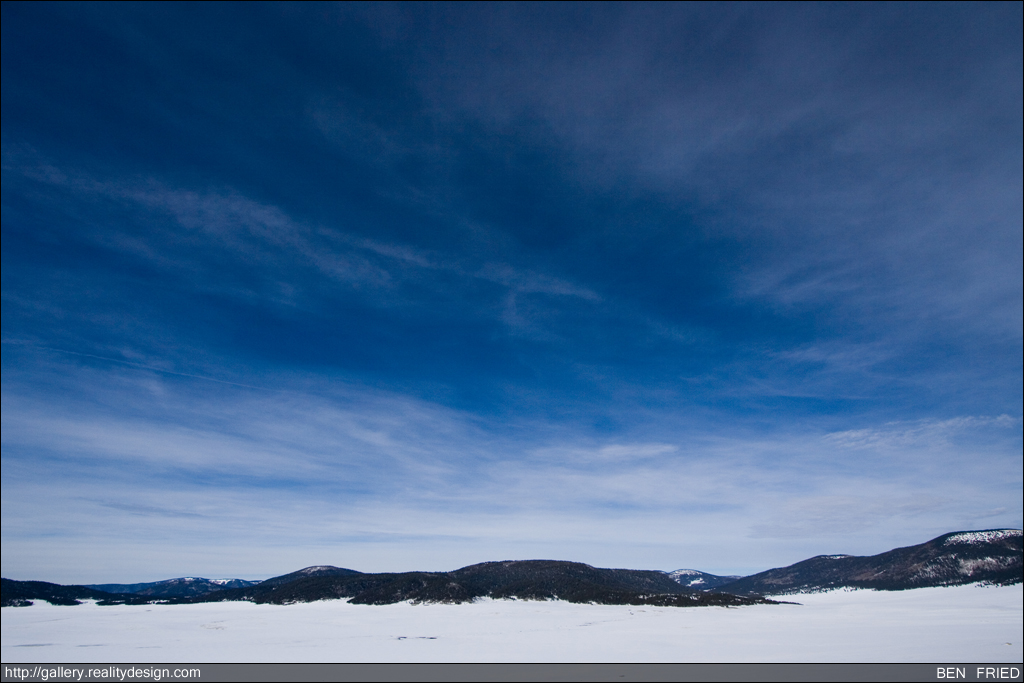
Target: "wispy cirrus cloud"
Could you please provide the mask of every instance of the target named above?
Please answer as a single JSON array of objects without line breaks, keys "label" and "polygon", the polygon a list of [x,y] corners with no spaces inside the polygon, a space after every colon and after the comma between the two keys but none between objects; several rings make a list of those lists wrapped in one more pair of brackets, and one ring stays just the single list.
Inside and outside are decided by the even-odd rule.
[{"label": "wispy cirrus cloud", "polygon": [[[6,542],[24,544],[31,538],[77,542],[83,525],[96,530],[87,536],[111,549],[145,543],[175,545],[190,537],[193,548],[175,560],[182,566],[219,557],[225,535],[236,555],[215,560],[216,574],[237,574],[266,548],[296,546],[265,570],[268,575],[334,543],[344,544],[345,557],[331,561],[360,569],[388,569],[400,554],[408,565],[446,567],[492,557],[556,557],[617,564],[609,548],[627,549],[641,566],[718,566],[743,560],[720,551],[720,538],[746,539],[739,545],[758,555],[765,568],[819,552],[822,540],[842,535],[845,545],[828,551],[867,552],[882,534],[897,544],[980,520],[993,524],[1020,514],[1006,496],[1016,485],[1005,469],[976,465],[1007,457],[998,439],[1020,423],[1011,419],[964,417],[936,424],[882,425],[873,430],[896,438],[864,437],[871,430],[818,436],[806,433],[722,437],[714,428],[663,432],[661,441],[643,441],[642,432],[610,438],[592,430],[534,421],[504,424],[388,392],[334,382],[328,391],[299,386],[268,391],[151,374],[141,369],[83,368],[52,380],[62,385],[66,403],[57,409],[35,388],[9,378],[3,398],[4,504],[20,512],[4,519]],[[935,448],[935,435],[967,428],[988,435],[987,445]],[[856,461],[837,468],[838,453],[852,453]],[[935,467],[920,467],[922,449]]]},{"label": "wispy cirrus cloud", "polygon": [[914,421],[890,422],[878,427],[866,429],[848,430],[829,434],[824,437],[825,442],[844,448],[857,449],[877,449],[881,450],[914,447],[919,448],[949,445],[953,439],[966,433],[987,428],[995,428],[999,430],[1009,430],[1021,425],[1021,419],[1005,415],[995,416],[964,416],[943,420],[926,419]]},{"label": "wispy cirrus cloud", "polygon": [[445,568],[498,557],[559,557],[609,565],[751,572],[823,552],[875,552],[957,528],[1021,524],[1021,10],[1019,5],[563,5],[200,5],[3,5],[3,568],[94,567],[96,581],[131,580],[108,571],[129,556],[140,580],[161,573],[242,574],[274,549],[272,573],[325,562],[362,569]]},{"label": "wispy cirrus cloud", "polygon": [[[530,319],[530,310],[544,305],[532,300],[530,307],[516,306],[517,296],[538,294],[600,302],[600,295],[563,278],[494,261],[475,264],[457,250],[447,254],[430,253],[407,244],[387,243],[346,232],[339,227],[299,222],[277,206],[255,201],[232,191],[200,191],[171,187],[155,179],[100,180],[85,174],[62,170],[30,151],[8,152],[7,169],[64,194],[58,202],[116,202],[123,210],[142,214],[145,230],[137,226],[121,231],[105,229],[86,236],[100,245],[149,262],[197,285],[237,292],[246,298],[267,296],[268,285],[279,304],[302,306],[301,295],[317,288],[315,282],[296,281],[295,266],[305,267],[315,277],[371,293],[372,303],[385,307],[414,305],[423,297],[408,287],[425,287],[429,290],[452,290],[474,280],[499,285],[504,291],[497,306],[483,306],[478,313],[504,321],[512,328],[543,328],[541,319]],[[239,281],[255,275],[265,282],[258,291],[238,290]]]}]

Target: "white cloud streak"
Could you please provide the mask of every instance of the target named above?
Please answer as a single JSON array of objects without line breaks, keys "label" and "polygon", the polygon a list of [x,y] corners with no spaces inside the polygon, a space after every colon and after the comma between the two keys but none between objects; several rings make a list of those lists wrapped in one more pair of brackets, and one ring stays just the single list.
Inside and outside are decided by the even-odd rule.
[{"label": "white cloud streak", "polygon": [[[335,385],[329,394],[295,390],[262,392],[126,371],[66,370],[64,407],[41,403],[30,388],[8,379],[3,396],[4,575],[74,581],[160,577],[140,564],[126,575],[103,559],[131,556],[131,547],[146,546],[148,560],[176,548],[178,573],[241,574],[285,572],[305,563],[328,562],[366,570],[439,568],[496,558],[555,557],[608,565],[743,571],[791,562],[821,551],[859,552],[884,539],[906,544],[961,527],[1020,525],[1020,463],[1012,438],[1021,421],[1004,416],[897,424],[816,436],[809,433],[737,438],[681,432],[656,441],[622,435],[611,441],[579,429],[537,424],[503,425],[385,392]],[[90,576],[51,575],[54,558],[46,545],[79,548]],[[948,436],[967,429],[999,437],[985,445],[961,446]],[[89,555],[88,544],[118,552]]]},{"label": "white cloud streak", "polygon": [[[121,228],[106,224],[100,230],[79,232],[99,245],[144,261],[178,276],[180,282],[245,299],[276,300],[277,305],[310,307],[313,290],[324,292],[324,288],[295,280],[295,268],[362,294],[374,305],[386,308],[421,305],[414,294],[402,288],[410,284],[430,290],[451,289],[450,276],[463,286],[473,281],[498,285],[504,293],[495,297],[495,304],[477,313],[504,322],[513,333],[529,329],[544,335],[545,303],[533,298],[529,307],[515,306],[517,296],[538,295],[597,303],[602,298],[591,290],[560,277],[498,261],[469,262],[464,255],[430,253],[406,244],[384,242],[344,231],[343,227],[303,223],[276,206],[255,201],[230,190],[201,191],[171,187],[153,178],[106,180],[58,167],[29,149],[5,150],[5,168],[67,195],[58,201],[112,202],[131,214]],[[266,288],[258,292],[234,278],[234,273],[252,274]]]}]

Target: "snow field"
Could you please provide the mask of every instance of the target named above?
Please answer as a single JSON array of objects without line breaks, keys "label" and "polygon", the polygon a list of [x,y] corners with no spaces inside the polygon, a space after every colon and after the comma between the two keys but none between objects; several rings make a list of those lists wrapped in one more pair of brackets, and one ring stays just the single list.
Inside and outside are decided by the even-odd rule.
[{"label": "snow field", "polygon": [[710,662],[1021,662],[1024,627],[1024,590],[1018,585],[1006,587],[963,586],[894,592],[844,591],[781,597],[801,605],[763,605],[735,608],[663,608],[573,604],[558,602],[488,600],[462,605],[439,604],[367,606],[331,601],[283,606],[227,603],[98,607],[95,603],[63,608],[39,602],[28,608],[3,608],[0,642],[3,663],[32,662]]}]

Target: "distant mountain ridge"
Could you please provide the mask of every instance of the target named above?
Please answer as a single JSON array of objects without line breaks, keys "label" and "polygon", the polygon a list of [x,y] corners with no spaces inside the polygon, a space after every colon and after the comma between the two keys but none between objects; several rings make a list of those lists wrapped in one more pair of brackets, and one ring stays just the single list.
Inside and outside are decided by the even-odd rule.
[{"label": "distant mountain ridge", "polygon": [[[263,587],[282,585],[296,580],[316,577],[337,576],[351,576],[363,574],[355,570],[336,567],[328,565],[318,565],[309,567],[287,574],[271,578],[258,583]],[[245,588],[242,586],[233,586],[233,588]]]},{"label": "distant mountain ridge", "polygon": [[184,603],[227,601],[285,604],[343,598],[357,604],[391,604],[403,601],[461,603],[483,598],[544,600],[553,599],[582,603],[670,606],[733,606],[773,603],[759,596],[695,591],[684,587],[663,572],[650,570],[603,569],[580,563],[548,560],[483,562],[450,572],[365,573],[329,566],[311,567],[249,586],[220,590],[195,596],[156,597],[133,594],[106,594],[84,586],[61,586],[39,582],[21,582],[4,579],[2,602],[4,606],[28,605],[36,598],[56,604],[78,604],[83,599],[97,599],[99,604]]},{"label": "distant mountain ridge", "polygon": [[212,593],[195,601],[245,600],[260,603],[286,604],[331,599],[346,599],[355,604],[391,604],[403,601],[461,603],[485,597],[519,599],[557,599],[573,602],[594,602],[603,604],[698,605],[739,605],[766,602],[759,597],[696,592],[683,587],[663,572],[647,570],[603,569],[580,563],[548,560],[488,562],[469,566],[450,572],[415,572],[370,574],[330,567],[307,568],[286,576],[300,576],[290,582],[281,582],[279,577],[248,588]]},{"label": "distant mountain ridge", "polygon": [[685,587],[697,590],[713,590],[744,577],[737,575],[721,576],[699,571],[691,569],[679,569],[667,573],[668,576],[681,585]]},{"label": "distant mountain ridge", "polygon": [[947,533],[922,544],[894,549],[874,556],[824,555],[745,577],[720,576],[690,569],[664,571],[598,568],[575,562],[544,560],[486,562],[447,572],[366,573],[327,565],[312,566],[260,582],[232,579],[213,580],[190,577],[140,584],[96,584],[88,586],[64,586],[47,582],[2,580],[2,607],[28,605],[35,599],[68,606],[89,599],[104,604],[184,603],[230,601],[284,604],[341,598],[358,604],[390,604],[403,601],[460,603],[482,598],[549,599],[606,604],[659,605],[663,606],[740,605],[769,602],[763,595],[783,595],[843,588],[894,590],[973,583],[1012,584],[1024,581],[1024,533],[1017,528]]},{"label": "distant mountain ridge", "polygon": [[947,533],[922,544],[894,549],[874,556],[822,555],[786,567],[769,570],[718,586],[718,590],[739,594],[781,595],[844,588],[863,588],[881,590],[901,590],[921,587],[956,585],[981,582],[996,584],[1020,583],[1024,578],[1024,532],[1016,528]]},{"label": "distant mountain ridge", "polygon": [[197,577],[184,577],[153,582],[130,584],[91,584],[84,587],[115,594],[130,594],[142,596],[163,598],[174,597],[194,597],[225,589],[242,588],[254,585],[261,582],[241,579],[209,579]]}]

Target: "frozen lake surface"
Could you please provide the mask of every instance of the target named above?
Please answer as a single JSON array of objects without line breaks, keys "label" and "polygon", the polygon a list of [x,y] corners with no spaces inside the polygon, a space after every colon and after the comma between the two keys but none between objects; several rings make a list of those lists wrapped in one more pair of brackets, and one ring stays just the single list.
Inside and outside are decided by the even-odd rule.
[{"label": "frozen lake surface", "polygon": [[849,591],[782,597],[801,605],[764,605],[736,608],[664,608],[569,604],[564,602],[488,601],[459,605],[443,604],[367,606],[335,601],[280,606],[234,603],[97,607],[94,603],[62,608],[40,602],[25,608],[2,608],[2,663],[35,662],[650,662],[1021,662],[1024,627],[1024,590],[1018,585],[1007,587],[962,586],[893,592]]}]

